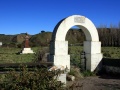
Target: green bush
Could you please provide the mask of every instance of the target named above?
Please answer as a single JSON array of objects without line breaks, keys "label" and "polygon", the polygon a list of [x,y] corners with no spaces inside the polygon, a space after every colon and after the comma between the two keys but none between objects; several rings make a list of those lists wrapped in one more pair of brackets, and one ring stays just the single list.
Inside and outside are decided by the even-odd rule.
[{"label": "green bush", "polygon": [[31,71],[26,67],[25,66],[21,66],[20,69],[20,71],[19,72],[14,70],[9,72],[6,76],[7,79],[0,85],[1,86],[0,88],[2,88],[2,90],[60,90],[64,87],[62,87],[63,84],[62,83],[57,81],[57,77],[55,79],[55,76],[58,76],[60,73],[59,71],[53,71],[51,72],[47,70],[49,69],[45,68],[35,68]]},{"label": "green bush", "polygon": [[80,67],[80,55],[76,54],[71,54],[71,58],[70,59],[71,65],[73,65],[77,67]]},{"label": "green bush", "polygon": [[79,68],[77,67],[71,66],[70,73],[69,71],[68,75],[72,75],[76,77],[76,79],[83,78],[82,74],[81,73]]},{"label": "green bush", "polygon": [[95,76],[96,74],[95,73],[88,70],[86,70],[82,72],[82,75],[85,77],[91,76]]}]

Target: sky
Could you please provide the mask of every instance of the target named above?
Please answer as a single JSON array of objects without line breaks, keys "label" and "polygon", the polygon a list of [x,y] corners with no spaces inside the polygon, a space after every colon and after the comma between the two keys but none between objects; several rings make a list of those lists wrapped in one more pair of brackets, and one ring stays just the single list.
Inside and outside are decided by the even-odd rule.
[{"label": "sky", "polygon": [[58,22],[62,19],[72,15],[80,15],[84,16],[88,18],[93,22],[96,27],[100,27],[100,26],[104,25],[108,27],[112,24],[113,25],[118,25],[118,24],[120,21],[120,0],[0,0],[0,34],[11,34],[11,35],[15,34],[26,33],[31,34],[33,35],[41,32],[42,30],[47,31],[53,32],[54,28]]}]

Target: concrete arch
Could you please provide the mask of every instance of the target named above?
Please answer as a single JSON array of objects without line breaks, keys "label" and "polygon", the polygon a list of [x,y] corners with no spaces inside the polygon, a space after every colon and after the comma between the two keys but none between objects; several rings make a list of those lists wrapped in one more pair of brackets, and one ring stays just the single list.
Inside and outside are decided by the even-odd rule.
[{"label": "concrete arch", "polygon": [[86,37],[86,41],[84,41],[84,53],[85,51],[87,61],[86,62],[86,69],[92,71],[94,71],[98,66],[98,65],[100,62],[102,58],[101,49],[101,42],[99,42],[99,39],[97,30],[93,23],[87,18],[85,16],[77,15],[73,15],[68,17],[64,19],[63,19],[55,26],[52,36],[52,40],[50,46],[50,62],[51,60],[54,64],[55,65],[61,65],[65,67],[69,67],[67,68],[70,69],[70,55],[68,55],[68,41],[65,41],[65,38],[68,31],[72,26],[76,26],[80,27],[83,31]]},{"label": "concrete arch", "polygon": [[[82,30],[83,28],[83,32],[84,32],[86,36],[86,40],[89,41],[99,41],[98,33],[95,26],[94,25],[89,19],[83,16],[77,15],[72,15],[74,16],[70,16],[60,21],[56,26],[53,32],[53,36],[52,40],[61,41],[65,41],[65,37],[69,29],[73,26],[77,26],[81,28]],[[79,23],[80,22],[82,23]]]}]

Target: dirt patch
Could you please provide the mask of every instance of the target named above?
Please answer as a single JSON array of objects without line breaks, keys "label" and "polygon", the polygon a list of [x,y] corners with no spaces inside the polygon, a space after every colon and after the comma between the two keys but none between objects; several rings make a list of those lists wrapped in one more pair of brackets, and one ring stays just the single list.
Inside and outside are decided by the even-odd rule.
[{"label": "dirt patch", "polygon": [[96,76],[88,77],[77,80],[73,82],[69,82],[68,81],[67,86],[69,86],[71,87],[67,90],[120,90],[120,78],[118,77],[114,77],[103,75],[101,76]]}]

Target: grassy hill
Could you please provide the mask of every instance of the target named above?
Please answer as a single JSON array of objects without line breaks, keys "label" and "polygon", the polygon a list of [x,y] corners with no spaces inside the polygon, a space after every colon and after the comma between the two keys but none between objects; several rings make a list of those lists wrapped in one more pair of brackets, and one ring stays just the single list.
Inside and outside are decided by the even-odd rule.
[{"label": "grassy hill", "polygon": [[84,39],[85,41],[85,36],[83,32],[81,31],[83,30],[78,29],[80,30],[76,29],[71,29],[67,32],[66,39],[70,45],[71,44],[83,43]]},{"label": "grassy hill", "polygon": [[[48,46],[51,40],[52,34],[52,32],[41,32],[41,33],[33,35],[29,35],[30,37],[30,45],[33,46]],[[66,39],[69,43],[69,44],[73,44],[82,43],[84,41],[85,37],[83,32],[81,31],[83,30],[78,29],[80,30],[76,29],[71,29],[67,32]],[[13,43],[22,44],[23,40],[24,42],[25,33],[21,33],[23,34],[11,35],[5,35],[1,34],[0,37],[0,41],[4,43]]]},{"label": "grassy hill", "polygon": [[[23,33],[19,34],[13,37],[12,42],[18,43],[22,43],[25,39],[26,33]],[[31,35],[28,36],[31,38]]]},{"label": "grassy hill", "polygon": [[41,33],[34,35],[30,38],[30,42],[32,43],[29,43],[33,46],[41,46],[39,45],[44,46],[45,46],[49,44],[51,39],[52,33],[53,32],[45,32]]},{"label": "grassy hill", "polygon": [[0,34],[0,42],[7,43],[11,43],[12,40],[15,35],[10,35]]}]

